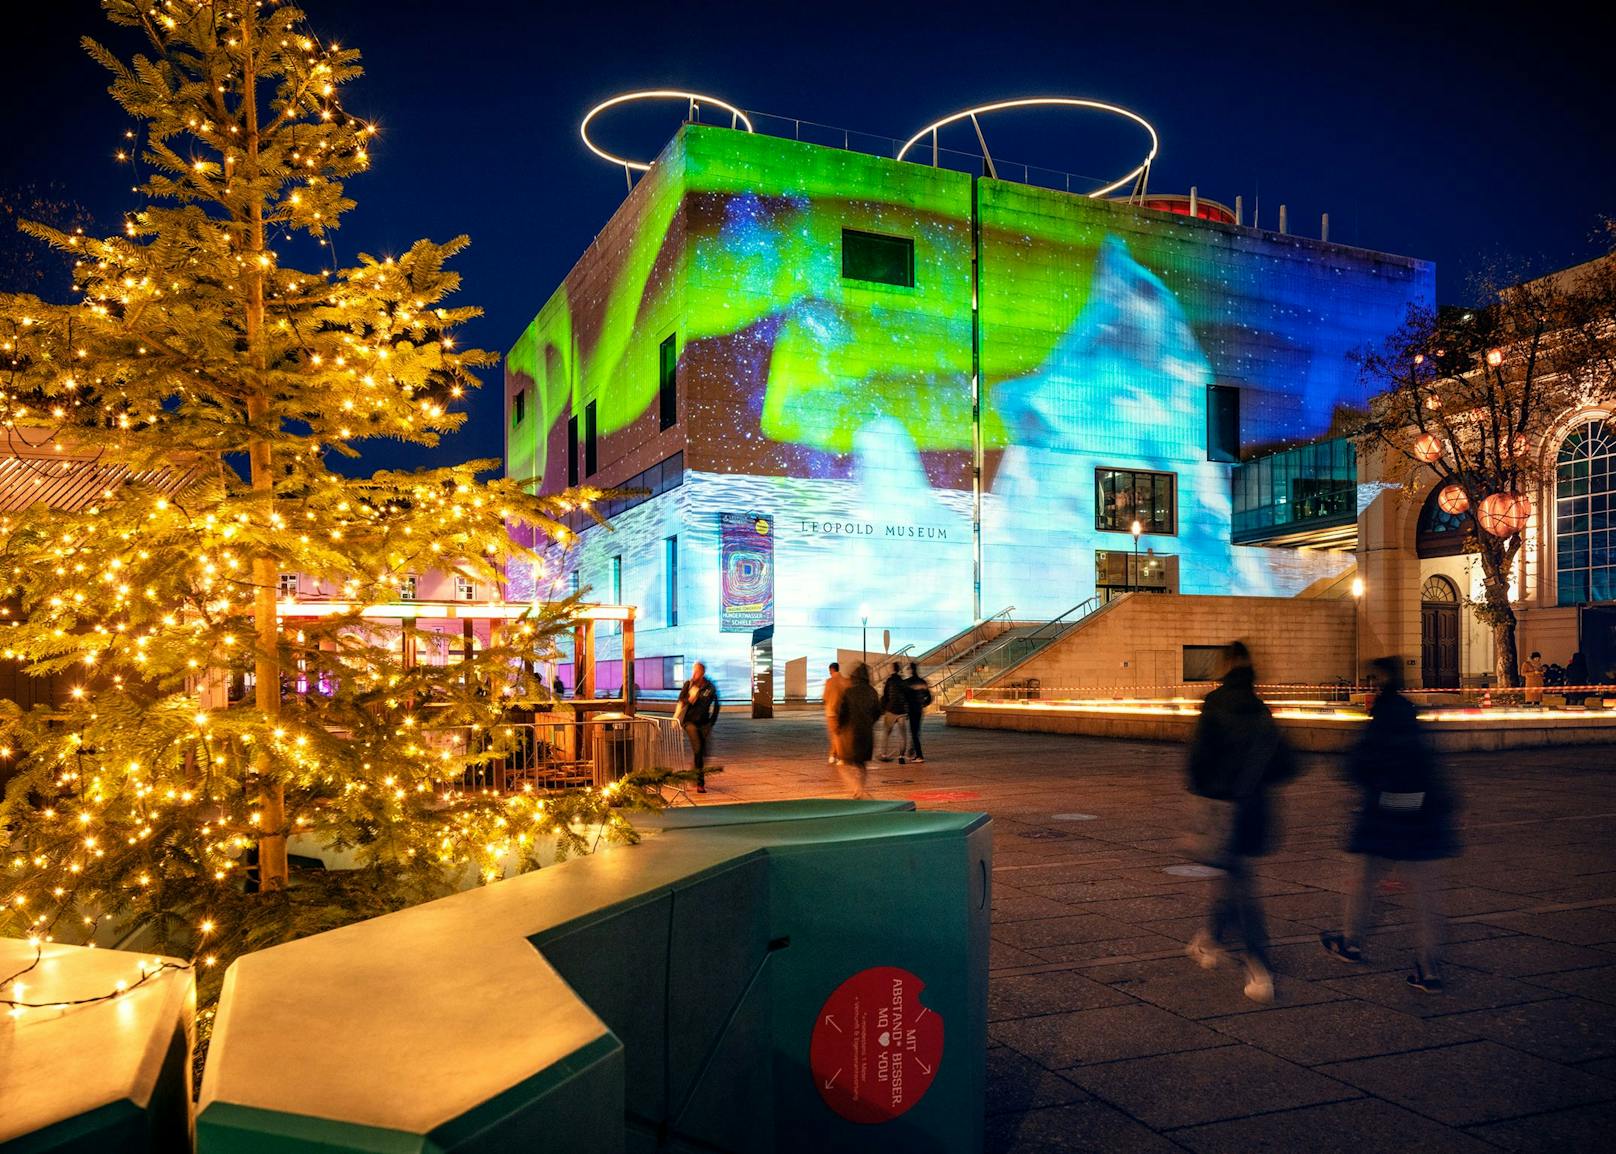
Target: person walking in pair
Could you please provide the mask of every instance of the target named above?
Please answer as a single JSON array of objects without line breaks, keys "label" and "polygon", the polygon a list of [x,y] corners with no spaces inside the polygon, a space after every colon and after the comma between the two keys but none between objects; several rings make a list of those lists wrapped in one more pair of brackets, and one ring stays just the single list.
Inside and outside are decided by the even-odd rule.
[{"label": "person walking in pair", "polygon": [[1370,678],[1377,690],[1363,734],[1349,755],[1346,771],[1361,793],[1359,809],[1346,848],[1362,860],[1356,886],[1346,895],[1343,930],[1319,935],[1325,951],[1342,962],[1361,963],[1371,921],[1376,887],[1394,867],[1414,898],[1415,908],[1415,966],[1408,985],[1427,994],[1443,991],[1440,963],[1442,921],[1438,903],[1438,862],[1458,852],[1453,820],[1458,805],[1412,703],[1403,695],[1403,664],[1395,657],[1381,657],[1370,663]]},{"label": "person walking in pair", "polygon": [[[900,663],[895,662],[883,685],[880,696],[882,736],[880,760],[884,762],[892,761],[895,757],[903,761],[907,746],[908,694]],[[897,751],[893,751],[893,737],[895,729],[897,734]]]},{"label": "person walking in pair", "polygon": [[824,683],[822,694],[828,740],[827,765],[837,765],[841,759],[838,747],[838,732],[837,709],[850,681],[840,671],[839,662],[831,662],[828,668],[828,675]]},{"label": "person walking in pair", "polygon": [[711,732],[720,712],[719,694],[713,682],[706,677],[704,663],[696,662],[692,667],[692,676],[682,686],[675,708],[675,718],[683,730],[690,744],[697,793],[705,793],[705,772],[706,758]]},{"label": "person walking in pair", "polygon": [[1296,774],[1295,759],[1266,706],[1254,691],[1255,675],[1249,650],[1237,640],[1222,649],[1220,685],[1205,697],[1188,754],[1188,789],[1201,800],[1200,828],[1196,831],[1192,852],[1199,860],[1220,870],[1205,929],[1197,932],[1185,950],[1204,969],[1214,968],[1225,958],[1224,941],[1237,931],[1244,946],[1245,996],[1261,1004],[1273,1001],[1274,989],[1263,910],[1253,887],[1250,859],[1270,852],[1275,839],[1270,791]]},{"label": "person walking in pair", "polygon": [[914,763],[924,763],[920,737],[922,722],[926,708],[932,703],[933,695],[925,678],[920,675],[917,663],[912,661],[909,666],[911,675],[904,682],[907,695],[907,712],[909,731],[910,760]]},{"label": "person walking in pair", "polygon": [[883,711],[880,698],[872,685],[868,665],[861,663],[853,671],[850,683],[840,699],[837,709],[837,742],[840,760],[839,771],[855,799],[868,797],[866,767],[874,752],[874,728]]}]

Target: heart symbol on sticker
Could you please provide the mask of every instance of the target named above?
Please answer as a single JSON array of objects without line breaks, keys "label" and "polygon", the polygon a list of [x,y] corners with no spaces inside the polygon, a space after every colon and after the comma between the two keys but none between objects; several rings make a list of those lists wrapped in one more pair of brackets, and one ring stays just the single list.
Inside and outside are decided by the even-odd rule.
[{"label": "heart symbol on sticker", "polygon": [[890,1032],[884,1032],[878,1037],[879,1044],[883,1047],[889,1046],[891,1038]]}]

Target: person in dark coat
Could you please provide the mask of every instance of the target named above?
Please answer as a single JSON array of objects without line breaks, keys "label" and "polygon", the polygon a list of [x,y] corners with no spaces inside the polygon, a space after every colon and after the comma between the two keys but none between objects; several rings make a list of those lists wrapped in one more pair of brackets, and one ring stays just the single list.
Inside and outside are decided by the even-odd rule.
[{"label": "person in dark coat", "polygon": [[1580,705],[1584,704],[1587,693],[1574,691],[1579,687],[1586,686],[1590,680],[1588,663],[1583,652],[1579,650],[1574,652],[1566,668],[1565,683],[1567,688],[1566,699],[1569,704]]},{"label": "person in dark coat", "polygon": [[910,675],[904,682],[907,695],[907,709],[910,740],[911,763],[924,763],[920,734],[925,711],[932,703],[933,697],[929,684],[921,674],[917,662],[909,662]]},{"label": "person in dark coat", "polygon": [[[885,680],[880,694],[882,735],[880,760],[884,762],[891,761],[895,757],[903,763],[907,750],[908,695],[900,663],[894,662],[890,673]],[[897,750],[894,754],[893,741],[894,730],[897,734]]]},{"label": "person in dark coat", "polygon": [[1436,885],[1437,861],[1457,854],[1458,846],[1452,818],[1458,806],[1411,702],[1403,694],[1402,664],[1396,657],[1380,657],[1370,664],[1370,676],[1378,691],[1370,707],[1370,718],[1349,757],[1346,770],[1361,792],[1360,806],[1347,843],[1347,851],[1361,856],[1361,871],[1357,886],[1346,896],[1343,931],[1320,934],[1325,951],[1345,962],[1361,962],[1377,886],[1393,864],[1415,898],[1417,967],[1408,980],[1414,988],[1433,993],[1442,990],[1439,959],[1442,932]]},{"label": "person in dark coat", "polygon": [[705,793],[705,760],[711,732],[720,711],[719,694],[711,680],[705,676],[705,667],[700,661],[692,665],[692,677],[683,684],[675,708],[676,717],[690,743],[697,793]]},{"label": "person in dark coat", "polygon": [[874,728],[883,711],[880,698],[872,685],[868,665],[860,663],[853,671],[850,682],[837,707],[838,746],[842,760],[839,771],[850,786],[854,798],[866,797],[866,767],[874,752]]},{"label": "person in dark coat", "polygon": [[1248,859],[1270,852],[1275,838],[1270,789],[1295,775],[1295,761],[1268,708],[1255,693],[1255,676],[1247,646],[1236,640],[1223,648],[1221,684],[1205,697],[1191,743],[1188,762],[1189,791],[1204,800],[1205,826],[1199,855],[1222,870],[1209,910],[1207,927],[1197,933],[1185,951],[1204,968],[1213,968],[1222,959],[1225,936],[1237,928],[1245,949],[1246,997],[1263,1003],[1274,997],[1264,913],[1253,888]]}]

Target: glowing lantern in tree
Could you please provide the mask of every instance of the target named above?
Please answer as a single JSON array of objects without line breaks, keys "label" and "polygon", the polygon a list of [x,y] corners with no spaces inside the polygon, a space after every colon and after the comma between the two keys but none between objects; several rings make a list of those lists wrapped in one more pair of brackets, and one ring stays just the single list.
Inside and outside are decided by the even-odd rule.
[{"label": "glowing lantern in tree", "polygon": [[1433,463],[1439,460],[1443,454],[1443,443],[1435,434],[1427,433],[1416,439],[1413,445],[1413,454],[1421,461],[1427,463]]},{"label": "glowing lantern in tree", "polygon": [[1455,482],[1444,487],[1438,494],[1437,503],[1442,512],[1451,516],[1456,516],[1464,513],[1470,509],[1470,499],[1462,486]]},{"label": "glowing lantern in tree", "polygon": [[1490,534],[1501,538],[1508,537],[1524,529],[1531,513],[1531,503],[1525,495],[1516,493],[1495,493],[1485,498],[1481,504],[1478,517],[1481,527]]},{"label": "glowing lantern in tree", "polygon": [[1500,365],[1503,359],[1501,351],[1497,349],[1487,351],[1486,362],[1489,366],[1496,367]]}]

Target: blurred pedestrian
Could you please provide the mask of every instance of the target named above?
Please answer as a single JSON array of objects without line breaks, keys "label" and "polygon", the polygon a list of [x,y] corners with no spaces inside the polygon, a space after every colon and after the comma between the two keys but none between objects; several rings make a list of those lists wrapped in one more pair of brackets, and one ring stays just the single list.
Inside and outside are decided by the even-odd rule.
[{"label": "blurred pedestrian", "polygon": [[1543,698],[1543,689],[1545,682],[1545,666],[1539,651],[1532,651],[1527,660],[1519,665],[1526,689],[1524,699],[1527,704],[1540,705]]},{"label": "blurred pedestrian", "polygon": [[916,662],[910,662],[910,676],[905,680],[910,738],[910,755],[913,763],[924,763],[920,735],[924,713],[934,699],[926,678],[921,676]]},{"label": "blurred pedestrian", "polygon": [[1419,990],[1435,994],[1443,989],[1440,967],[1442,927],[1437,888],[1438,861],[1458,852],[1453,824],[1456,802],[1413,706],[1403,694],[1403,666],[1396,657],[1381,657],[1370,663],[1370,678],[1378,692],[1370,708],[1370,719],[1348,758],[1347,770],[1361,793],[1360,807],[1346,849],[1362,858],[1359,879],[1346,898],[1343,931],[1321,933],[1324,950],[1344,962],[1359,962],[1372,918],[1376,886],[1394,865],[1415,900],[1416,964],[1408,984]]},{"label": "blurred pedestrian", "polygon": [[1566,668],[1566,699],[1569,704],[1582,705],[1588,695],[1584,692],[1577,691],[1589,683],[1589,669],[1587,661],[1581,650],[1575,651]]},{"label": "blurred pedestrian", "polygon": [[837,707],[838,743],[841,761],[839,772],[850,787],[854,798],[869,797],[866,787],[866,767],[874,752],[874,726],[883,713],[880,699],[872,685],[868,665],[861,663],[853,671],[850,682]]},{"label": "blurred pedestrian", "polygon": [[1224,956],[1223,943],[1232,930],[1238,932],[1245,949],[1245,996],[1256,1002],[1272,1002],[1274,992],[1263,911],[1253,887],[1249,859],[1269,852],[1275,840],[1269,790],[1295,774],[1295,761],[1268,708],[1255,693],[1255,676],[1249,652],[1243,642],[1233,641],[1222,649],[1220,685],[1205,696],[1188,757],[1189,791],[1203,800],[1195,856],[1222,871],[1208,913],[1208,923],[1191,941],[1185,951],[1204,968],[1214,968]]},{"label": "blurred pedestrian", "polygon": [[555,698],[559,700],[565,698],[566,694],[566,685],[558,672],[553,679],[552,690]]},{"label": "blurred pedestrian", "polygon": [[683,684],[676,703],[675,716],[690,744],[696,780],[696,792],[705,793],[705,765],[711,731],[720,712],[719,694],[713,682],[706,677],[704,663],[696,662],[692,667],[692,677]]},{"label": "blurred pedestrian", "polygon": [[824,711],[829,743],[828,747],[827,764],[834,765],[841,760],[838,748],[837,721],[837,708],[849,684],[848,678],[841,674],[838,662],[831,662],[828,668],[828,675],[824,683],[822,692]]},{"label": "blurred pedestrian", "polygon": [[[885,762],[892,761],[895,756],[902,762],[907,746],[908,699],[901,664],[895,662],[883,685],[880,697],[882,734],[881,753],[879,760]],[[893,735],[895,728],[897,732],[897,752],[893,752]]]}]

